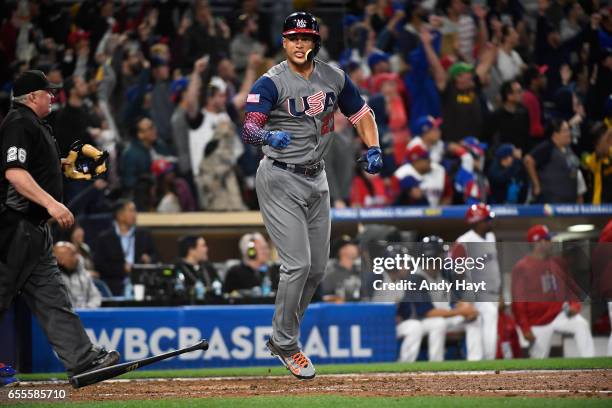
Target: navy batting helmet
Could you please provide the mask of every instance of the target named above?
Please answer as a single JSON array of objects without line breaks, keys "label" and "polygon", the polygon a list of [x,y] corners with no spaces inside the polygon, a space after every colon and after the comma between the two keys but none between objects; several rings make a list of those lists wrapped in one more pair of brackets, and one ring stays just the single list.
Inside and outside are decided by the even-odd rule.
[{"label": "navy batting helmet", "polygon": [[435,235],[431,235],[426,237],[422,239],[422,251],[425,256],[436,257],[440,256],[446,252],[446,248],[443,239]]},{"label": "navy batting helmet", "polygon": [[309,34],[314,36],[315,45],[313,51],[307,54],[310,61],[318,52],[321,46],[318,21],[316,19],[313,15],[307,12],[294,12],[287,17],[284,22],[282,35],[285,37],[294,34]]}]

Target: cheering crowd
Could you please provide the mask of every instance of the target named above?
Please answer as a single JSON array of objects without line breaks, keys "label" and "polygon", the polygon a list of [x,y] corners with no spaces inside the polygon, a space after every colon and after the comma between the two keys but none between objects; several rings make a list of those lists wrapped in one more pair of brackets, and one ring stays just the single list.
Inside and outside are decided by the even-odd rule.
[{"label": "cheering crowd", "polygon": [[[335,63],[348,73],[375,112],[386,165],[381,175],[368,175],[354,163],[362,148],[351,125],[339,114],[335,119],[335,142],[325,162],[334,207],[377,207],[393,205],[436,205],[470,203],[604,203],[612,200],[612,98],[612,18],[609,7],[599,1],[543,1],[489,0],[486,6],[458,0],[394,2],[382,0],[348,2],[337,18],[321,21],[322,48],[318,57]],[[201,210],[217,211],[258,209],[253,177],[262,152],[242,142],[239,136],[247,93],[256,78],[283,58],[280,37],[269,24],[275,16],[253,0],[243,2],[233,13],[219,13],[205,0],[191,4],[160,2],[116,3],[112,1],[71,3],[21,1],[4,4],[0,32],[0,116],[9,110],[12,79],[27,69],[42,69],[52,82],[63,82],[63,88],[55,97],[50,121],[63,157],[77,138],[111,153],[109,177],[90,182],[65,182],[65,199],[74,213],[108,212],[116,198],[133,199],[139,211],[175,212]],[[341,22],[342,36],[330,36],[331,26]]]}]

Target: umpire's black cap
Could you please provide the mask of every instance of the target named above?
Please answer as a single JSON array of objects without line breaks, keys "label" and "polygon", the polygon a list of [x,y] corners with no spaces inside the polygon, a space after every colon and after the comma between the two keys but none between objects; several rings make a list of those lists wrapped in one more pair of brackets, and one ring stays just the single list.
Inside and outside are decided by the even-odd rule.
[{"label": "umpire's black cap", "polygon": [[49,82],[46,76],[42,71],[36,70],[29,70],[23,72],[15,81],[13,85],[13,96],[16,97],[40,90],[47,90],[62,89],[62,84],[53,84]]}]

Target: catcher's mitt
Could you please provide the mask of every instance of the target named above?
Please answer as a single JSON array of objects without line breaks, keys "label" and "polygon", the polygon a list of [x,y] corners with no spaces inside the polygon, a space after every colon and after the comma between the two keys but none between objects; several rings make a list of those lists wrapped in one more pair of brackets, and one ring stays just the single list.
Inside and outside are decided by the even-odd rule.
[{"label": "catcher's mitt", "polygon": [[104,174],[107,170],[107,166],[108,152],[99,150],[90,144],[84,144],[78,140],[72,144],[71,149],[66,158],[62,160],[64,174],[67,178],[77,180],[90,180]]}]

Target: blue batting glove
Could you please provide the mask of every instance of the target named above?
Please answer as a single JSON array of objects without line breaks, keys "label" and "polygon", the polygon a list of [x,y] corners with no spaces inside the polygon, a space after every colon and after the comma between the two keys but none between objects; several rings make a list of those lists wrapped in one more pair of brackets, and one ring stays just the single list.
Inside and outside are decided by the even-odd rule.
[{"label": "blue batting glove", "polygon": [[367,153],[358,160],[362,164],[362,168],[366,171],[371,174],[375,174],[381,171],[383,166],[382,153],[381,148],[377,146],[373,146],[368,149]]},{"label": "blue batting glove", "polygon": [[291,140],[291,136],[289,133],[282,131],[270,131],[266,137],[265,144],[269,145],[274,148],[280,150],[286,148],[290,144]]}]

